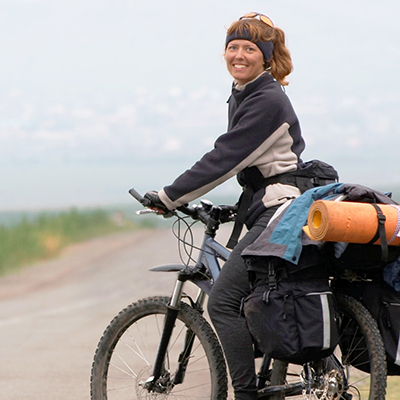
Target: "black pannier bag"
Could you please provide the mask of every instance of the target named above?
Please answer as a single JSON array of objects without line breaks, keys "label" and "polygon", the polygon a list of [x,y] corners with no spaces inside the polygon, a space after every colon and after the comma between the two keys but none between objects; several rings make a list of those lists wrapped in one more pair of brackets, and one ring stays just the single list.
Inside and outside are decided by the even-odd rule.
[{"label": "black pannier bag", "polygon": [[332,354],[339,340],[338,330],[335,318],[335,307],[334,298],[327,278],[322,276],[320,267],[309,268],[292,275],[286,273],[285,262],[276,262],[277,258],[272,258],[267,262],[268,258],[261,258],[268,266],[268,272],[260,272],[260,267],[252,268],[255,259],[246,259],[253,291],[243,302],[243,310],[250,331],[259,349],[270,357],[295,364],[301,364],[326,357]]},{"label": "black pannier bag", "polygon": [[[381,271],[371,275],[368,281],[363,280],[345,283],[339,290],[348,294],[357,299],[365,306],[372,316],[377,322],[385,348],[387,363],[387,371],[388,375],[400,375],[400,292],[396,291],[382,280],[382,276]],[[355,328],[354,330],[346,329],[347,334],[342,336],[340,340],[340,344],[345,350],[355,342],[359,344],[359,351],[352,351],[348,356],[349,363],[365,372],[370,373],[369,358],[365,351],[365,344],[363,336]]]},{"label": "black pannier bag", "polygon": [[378,279],[367,283],[364,288],[361,300],[378,324],[382,337],[386,351],[388,375],[400,375],[400,292],[398,292],[382,280]]}]

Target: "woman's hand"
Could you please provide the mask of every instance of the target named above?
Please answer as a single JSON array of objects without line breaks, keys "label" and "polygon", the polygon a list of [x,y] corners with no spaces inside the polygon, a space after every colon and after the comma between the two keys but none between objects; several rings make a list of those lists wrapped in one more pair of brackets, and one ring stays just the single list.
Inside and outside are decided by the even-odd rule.
[{"label": "woman's hand", "polygon": [[173,214],[164,204],[160,199],[157,191],[148,191],[144,196],[142,201],[141,202],[143,205],[151,209],[156,211],[158,214],[162,214],[165,217],[171,217]]}]

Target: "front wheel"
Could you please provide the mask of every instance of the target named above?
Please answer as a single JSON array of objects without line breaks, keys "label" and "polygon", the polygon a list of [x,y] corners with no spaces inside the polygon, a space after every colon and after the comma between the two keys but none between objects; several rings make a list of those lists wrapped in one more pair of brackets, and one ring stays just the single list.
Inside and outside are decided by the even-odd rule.
[{"label": "front wheel", "polygon": [[[353,298],[342,294],[336,295],[338,310],[338,320],[340,335],[340,340],[334,355],[318,362],[307,365],[314,379],[314,383],[310,390],[290,399],[318,399],[337,400],[341,399],[364,400],[384,400],[386,387],[386,363],[384,346],[376,322],[362,304]],[[273,367],[271,381],[272,386],[299,381],[299,376],[305,376],[304,367],[289,364],[276,360]],[[270,399],[279,400],[286,398],[281,395],[274,395]]]},{"label": "front wheel", "polygon": [[[224,357],[217,338],[210,326],[201,315],[187,304],[182,302],[164,362],[162,375],[151,389],[146,383],[152,375],[154,362],[162,331],[169,298],[165,297],[151,297],[132,304],[116,316],[104,333],[99,343],[93,362],[91,380],[91,400],[138,399],[165,400],[170,397],[176,399],[194,399],[225,400],[227,395],[227,378]],[[187,337],[193,337],[192,332],[195,336],[189,347]],[[184,348],[190,349],[190,354],[184,354]]]}]

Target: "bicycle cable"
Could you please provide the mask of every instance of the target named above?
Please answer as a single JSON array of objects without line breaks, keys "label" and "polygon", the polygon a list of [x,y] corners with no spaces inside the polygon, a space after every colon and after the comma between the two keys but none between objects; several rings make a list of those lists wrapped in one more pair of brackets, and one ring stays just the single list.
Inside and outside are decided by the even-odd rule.
[{"label": "bicycle cable", "polygon": [[[197,250],[200,252],[209,254],[213,256],[213,253],[194,245],[194,236],[192,231],[192,227],[200,221],[195,221],[190,224],[185,220],[190,217],[187,216],[183,217],[177,215],[177,218],[172,225],[172,232],[175,237],[178,241],[178,250],[180,259],[185,266],[189,266],[190,262],[196,263],[196,261],[193,257],[193,251]],[[182,236],[181,229],[181,223],[187,226]],[[183,252],[186,254],[187,260],[186,262],[184,258]],[[190,241],[187,241],[187,236],[190,235]]]}]

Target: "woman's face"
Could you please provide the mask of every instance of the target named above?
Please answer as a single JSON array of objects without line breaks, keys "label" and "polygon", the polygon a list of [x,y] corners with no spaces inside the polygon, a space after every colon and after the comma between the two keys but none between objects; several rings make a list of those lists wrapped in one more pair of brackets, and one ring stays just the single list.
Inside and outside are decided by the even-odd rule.
[{"label": "woman's face", "polygon": [[235,39],[228,43],[225,53],[225,58],[227,65],[227,69],[234,79],[241,85],[253,80],[265,70],[263,53],[261,51],[253,42],[242,39]]}]

